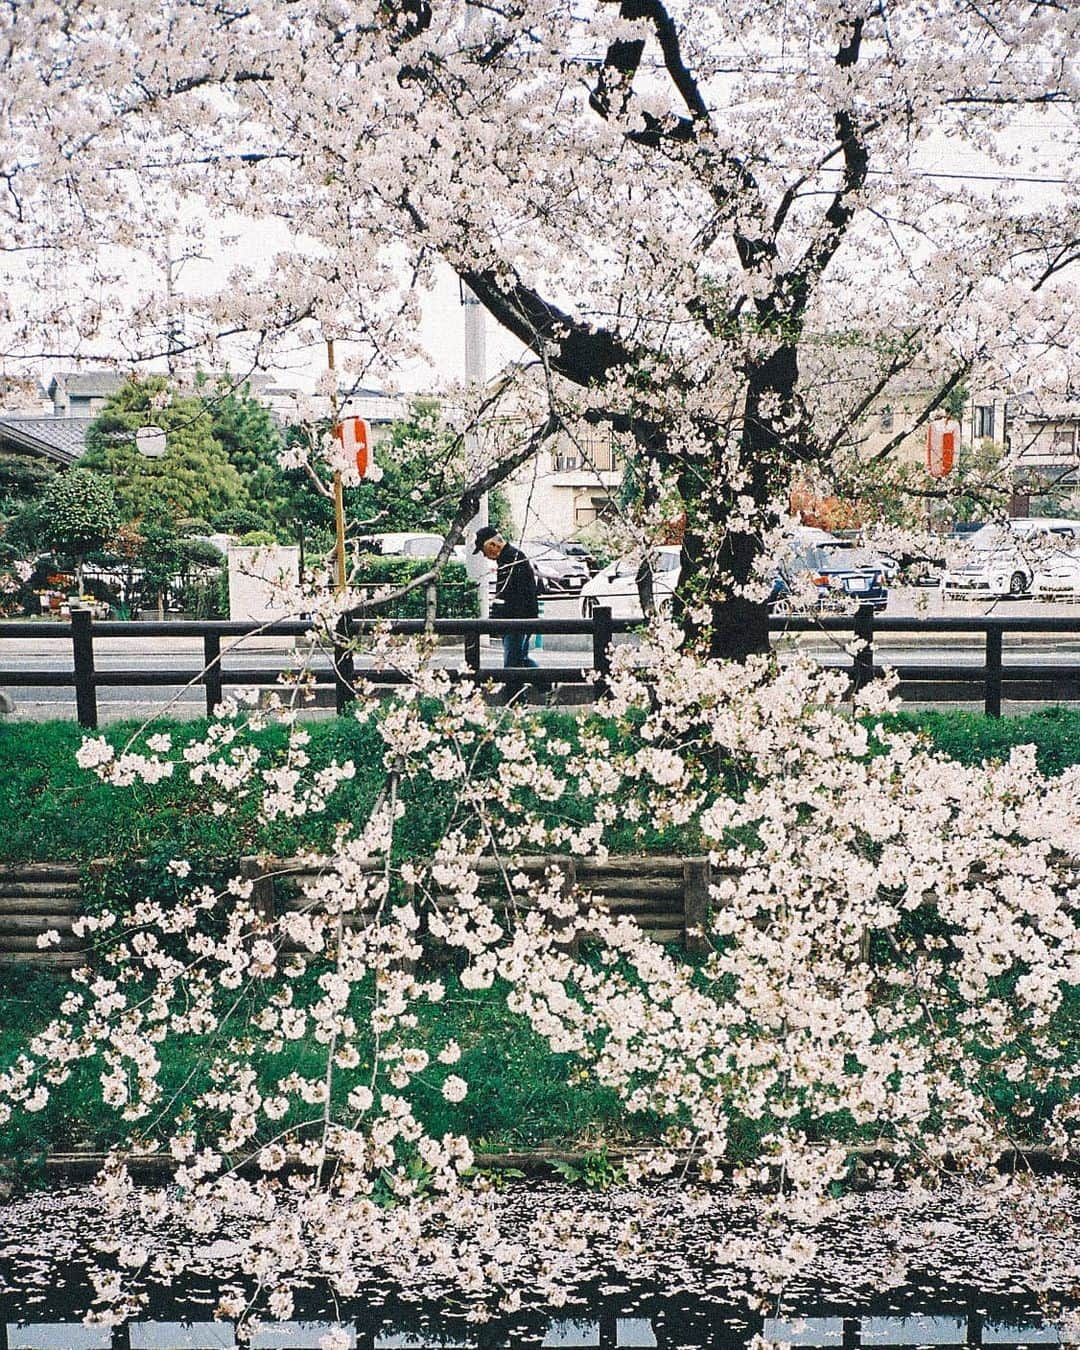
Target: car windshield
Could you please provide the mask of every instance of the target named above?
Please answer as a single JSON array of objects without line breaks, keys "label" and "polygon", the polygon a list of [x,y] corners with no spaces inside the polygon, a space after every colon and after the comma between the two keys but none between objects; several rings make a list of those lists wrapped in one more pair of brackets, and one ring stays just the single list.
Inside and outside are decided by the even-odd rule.
[{"label": "car windshield", "polygon": [[1015,546],[1016,538],[1008,528],[995,524],[990,524],[983,527],[968,537],[965,545],[973,550],[983,552],[992,552]]},{"label": "car windshield", "polygon": [[783,570],[794,572],[810,571],[815,572],[832,572],[854,570],[876,570],[879,566],[874,557],[865,550],[853,547],[836,548],[817,546],[797,552]]},{"label": "car windshield", "polygon": [[536,541],[524,541],[521,546],[523,552],[534,561],[568,561],[567,557],[558,546],[552,543]]},{"label": "car windshield", "polygon": [[851,545],[830,545],[825,545],[814,551],[822,554],[826,560],[825,566],[836,568],[845,568],[873,569],[881,566],[877,558],[866,549]]},{"label": "car windshield", "polygon": [[407,556],[424,557],[432,557],[438,554],[444,542],[442,537],[435,535],[425,535],[404,541],[402,548],[402,553]]},{"label": "car windshield", "polygon": [[[680,554],[676,548],[658,550],[653,556],[653,572],[663,572],[677,570],[680,565]],[[636,576],[641,563],[641,554],[637,553],[621,558],[616,565],[615,576]]]}]

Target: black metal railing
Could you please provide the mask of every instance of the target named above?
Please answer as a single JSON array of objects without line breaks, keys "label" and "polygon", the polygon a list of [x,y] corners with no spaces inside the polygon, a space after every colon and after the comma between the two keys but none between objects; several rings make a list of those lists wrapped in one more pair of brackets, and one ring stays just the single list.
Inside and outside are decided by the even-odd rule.
[{"label": "black metal railing", "polygon": [[[74,687],[78,723],[89,728],[98,726],[97,690],[103,687],[203,687],[208,715],[222,702],[225,687],[275,684],[281,672],[255,667],[223,666],[222,640],[257,635],[303,637],[312,631],[312,622],[301,619],[264,623],[212,620],[129,622],[93,620],[89,611],[73,610],[70,621],[0,622],[0,640],[13,638],[67,641],[73,654],[71,670],[0,669],[0,687]],[[1003,700],[1080,701],[1080,651],[1060,661],[1004,661],[1004,636],[1080,636],[1080,616],[1038,618],[1025,616],[891,617],[864,607],[847,615],[774,616],[769,625],[773,635],[851,633],[859,642],[856,652],[824,657],[823,664],[849,668],[854,687],[860,688],[884,670],[874,646],[882,635],[970,634],[983,638],[983,661],[891,664],[899,678],[899,696],[927,701],[981,701],[987,715],[1000,715]],[[612,618],[610,609],[601,606],[588,618],[391,620],[343,618],[332,638],[330,666],[312,670],[314,684],[333,687],[337,711],[341,712],[355,696],[354,682],[358,675],[353,639],[380,624],[401,635],[427,633],[464,642],[464,666],[450,671],[452,678],[482,678],[510,686],[592,685],[598,694],[607,687],[613,638],[639,627],[636,621]],[[544,636],[584,636],[590,638],[590,661],[528,668],[481,667],[481,637],[523,631]],[[202,638],[202,669],[98,669],[94,659],[96,638]],[[388,684],[404,682],[410,677],[393,669],[363,669],[359,674],[369,682]]]}]

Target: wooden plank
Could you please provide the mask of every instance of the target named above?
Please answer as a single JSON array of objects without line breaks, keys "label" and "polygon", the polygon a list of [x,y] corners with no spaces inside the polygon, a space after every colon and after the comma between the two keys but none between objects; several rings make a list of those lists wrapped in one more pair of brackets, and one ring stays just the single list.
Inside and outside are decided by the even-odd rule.
[{"label": "wooden plank", "polygon": [[[334,860],[330,855],[314,858],[310,856],[296,855],[284,858],[266,858],[266,870],[278,877],[289,875],[308,875],[315,877],[332,868]],[[382,858],[370,857],[354,860],[350,865],[365,871],[379,869],[385,864]]]},{"label": "wooden plank", "polygon": [[25,900],[50,899],[62,907],[77,909],[81,898],[81,891],[78,885],[66,883],[45,882],[31,883],[8,883],[0,882],[0,899],[12,901]]},{"label": "wooden plank", "polygon": [[662,928],[648,928],[642,927],[643,934],[650,939],[662,944],[675,943],[682,943],[684,931],[681,922]]},{"label": "wooden plank", "polygon": [[588,885],[590,876],[595,874],[601,876],[626,875],[641,877],[682,876],[683,857],[679,856],[663,855],[642,855],[636,856],[610,858],[603,862],[590,859],[577,861],[577,871],[580,885]]},{"label": "wooden plank", "polygon": [[[593,907],[607,913],[622,913],[644,917],[662,915],[673,915],[683,922],[683,912],[681,905],[677,905],[678,895],[646,899],[620,896],[602,897],[596,896],[588,904],[582,896],[580,908]],[[527,898],[520,898],[511,903],[506,897],[487,897],[480,895],[481,903],[487,904],[496,915],[512,914],[517,911],[531,913],[542,907]],[[438,892],[428,901],[440,912],[460,908],[458,901],[448,893]]]},{"label": "wooden plank", "polygon": [[274,878],[266,874],[266,870],[256,857],[244,857],[239,860],[239,872],[241,877],[252,883],[251,901],[257,911],[263,918],[274,919],[276,911]]},{"label": "wooden plank", "polygon": [[37,896],[11,896],[0,892],[0,914],[61,914],[70,918],[80,913],[77,898],[67,904],[64,897],[57,897],[50,893]]},{"label": "wooden plank", "polygon": [[86,965],[86,955],[77,951],[67,952],[54,950],[36,952],[5,952],[0,949],[0,966],[23,966],[30,965],[46,968],[53,968],[66,970],[75,969]]},{"label": "wooden plank", "polygon": [[607,877],[596,875],[590,878],[579,877],[579,883],[583,890],[598,896],[624,897],[630,899],[661,902],[677,899],[681,901],[683,890],[683,878],[666,876],[637,878],[621,874]]},{"label": "wooden plank", "polygon": [[[563,874],[562,894],[564,898],[570,896],[577,886],[577,877],[576,864],[574,858],[567,858],[565,865],[559,864]],[[579,955],[580,947],[580,938],[579,934],[575,928],[572,936],[568,941],[558,944],[566,950],[569,955],[575,958]],[[566,926],[570,925],[569,919]]]},{"label": "wooden plank", "polygon": [[54,929],[62,933],[72,933],[73,916],[69,914],[0,914],[0,941],[5,934],[35,934]]},{"label": "wooden plank", "polygon": [[38,949],[36,936],[11,934],[2,934],[0,938],[0,950],[9,954],[24,952],[58,952],[79,951],[83,950],[82,939],[77,939],[72,936],[61,936],[59,944],[54,944],[51,948]]},{"label": "wooden plank", "polygon": [[20,881],[53,880],[63,882],[78,883],[80,872],[78,864],[62,862],[41,861],[43,862],[24,862],[0,864],[0,881]]},{"label": "wooden plank", "polygon": [[685,859],[683,863],[684,933],[684,943],[688,952],[698,953],[707,950],[709,944],[706,937],[710,899],[710,864],[708,858],[698,859]]},{"label": "wooden plank", "polygon": [[[277,896],[277,914],[302,912],[314,914],[326,914],[326,908],[317,902],[302,895],[285,896]],[[360,907],[345,910],[345,914],[370,914],[375,912],[375,905],[366,904]]]},{"label": "wooden plank", "polygon": [[643,916],[660,913],[678,913],[681,922],[683,912],[682,897],[679,891],[658,895],[640,896],[626,895],[621,892],[610,895],[598,895],[593,891],[591,902],[598,908],[613,911],[639,914]]}]

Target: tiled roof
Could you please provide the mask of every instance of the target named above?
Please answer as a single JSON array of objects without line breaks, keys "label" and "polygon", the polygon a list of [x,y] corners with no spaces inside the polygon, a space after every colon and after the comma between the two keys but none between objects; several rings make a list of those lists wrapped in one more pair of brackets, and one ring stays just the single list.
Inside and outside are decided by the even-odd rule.
[{"label": "tiled roof", "polygon": [[108,369],[81,372],[73,371],[63,371],[55,373],[48,387],[48,392],[52,397],[55,386],[61,388],[69,395],[99,397],[106,396],[115,392],[125,383],[129,376],[119,371]]},{"label": "tiled roof", "polygon": [[74,463],[85,451],[85,435],[93,419],[89,418],[34,417],[0,416],[0,448],[38,454],[67,465]]}]

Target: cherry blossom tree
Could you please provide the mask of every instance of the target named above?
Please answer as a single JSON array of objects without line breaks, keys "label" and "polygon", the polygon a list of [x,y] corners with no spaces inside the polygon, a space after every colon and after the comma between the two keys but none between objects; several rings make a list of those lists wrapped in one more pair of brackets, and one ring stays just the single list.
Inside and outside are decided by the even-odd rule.
[{"label": "cherry blossom tree", "polygon": [[[583,1253],[600,1228],[565,1241],[548,1225],[523,1233],[476,1164],[465,1120],[473,1077],[500,1047],[459,1042],[431,1005],[484,999],[525,1021],[550,1049],[654,1122],[652,1145],[625,1166],[629,1186],[676,1173],[686,1183],[685,1218],[711,1211],[719,1179],[770,1187],[751,1230],[736,1232],[713,1254],[752,1301],[774,1296],[814,1257],[817,1229],[860,1155],[886,1180],[930,1182],[956,1170],[988,1184],[989,1204],[1013,1205],[996,1164],[1036,1143],[1049,1160],[1073,1156],[1079,1123],[1075,1013],[1080,964],[1076,863],[1078,768],[1048,780],[1027,746],[999,765],[964,766],[881,724],[889,690],[872,685],[850,717],[843,675],[802,665],[702,661],[660,632],[644,666],[619,649],[609,701],[574,733],[541,735],[526,713],[487,709],[478,686],[454,683],[410,646],[387,644],[380,654],[413,682],[402,698],[360,705],[384,753],[385,783],[365,821],[337,814],[335,790],[356,771],[349,759],[313,767],[293,694],[262,711],[244,696],[182,746],[159,732],[117,745],[88,737],[78,761],[121,791],[186,776],[213,816],[253,801],[264,821],[330,812],[338,838],[294,904],[268,910],[249,874],[210,886],[184,857],[166,865],[174,889],[123,907],[110,897],[75,924],[96,955],[64,994],[58,1015],[0,1070],[0,1121],[65,1111],[71,1086],[94,1084],[111,1115],[114,1150],[100,1178],[98,1317],[116,1320],[137,1304],[139,1273],[166,1276],[189,1246],[221,1233],[244,1291],[221,1302],[223,1316],[289,1315],[295,1283],[319,1278],[347,1298],[368,1266],[407,1281],[417,1261],[467,1297],[512,1310],[530,1290],[559,1302],[567,1297],[567,1256]],[[698,963],[682,959],[568,877],[551,855],[600,859],[625,825],[694,830],[715,868]],[[429,857],[399,850],[444,789],[456,804]],[[132,1154],[173,1160],[174,1184],[135,1189],[127,1168]],[[584,817],[565,808],[568,796],[592,803]],[[740,1161],[737,1139],[756,1141]]]},{"label": "cherry blossom tree", "polygon": [[[1047,0],[986,9],[960,0],[694,5],[656,0],[475,4],[414,0],[248,5],[241,12],[176,3],[163,14],[135,1],[83,5],[65,17],[33,1],[6,11],[5,210],[11,260],[42,303],[7,302],[27,320],[8,350],[41,354],[49,341],[86,351],[108,330],[110,306],[125,313],[124,340],[138,355],[246,332],[254,361],[270,361],[275,338],[305,322],[356,343],[356,369],[389,368],[414,352],[419,300],[446,263],[529,354],[519,378],[535,390],[535,429],[545,435],[597,423],[628,438],[651,476],[677,486],[687,513],[683,599],[691,630],[709,629],[714,653],[764,650],[768,634],[754,567],[794,468],[821,466],[856,437],[860,419],[913,369],[926,373],[921,423],[974,368],[1031,386],[1067,384],[1076,335],[1067,270],[1077,260],[1075,182],[1052,151],[1075,115],[1075,15]],[[202,245],[247,223],[263,230],[261,249],[244,249],[226,284],[186,308],[182,341],[161,283],[125,295],[123,249],[163,258],[163,235],[198,234]],[[458,513],[463,525],[482,491],[535,453],[537,439],[527,436],[475,471]],[[50,307],[65,260],[94,280]]]}]

